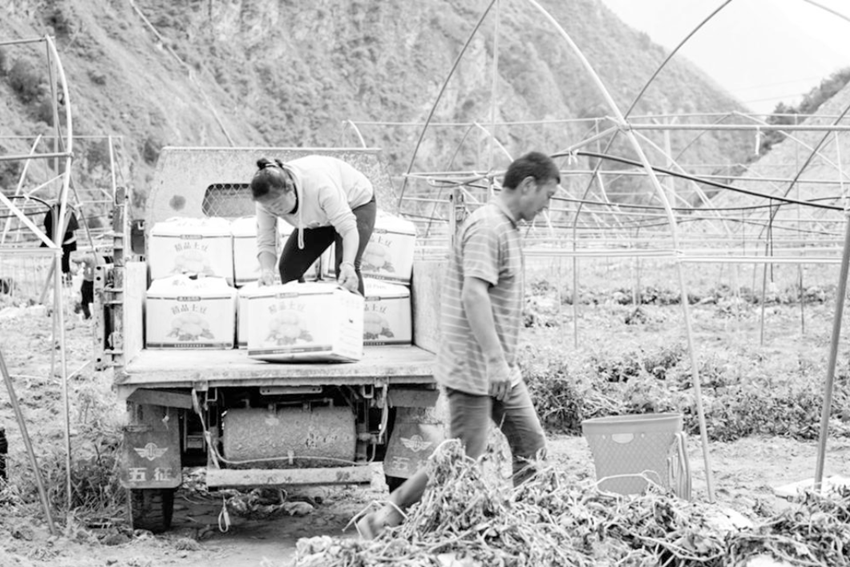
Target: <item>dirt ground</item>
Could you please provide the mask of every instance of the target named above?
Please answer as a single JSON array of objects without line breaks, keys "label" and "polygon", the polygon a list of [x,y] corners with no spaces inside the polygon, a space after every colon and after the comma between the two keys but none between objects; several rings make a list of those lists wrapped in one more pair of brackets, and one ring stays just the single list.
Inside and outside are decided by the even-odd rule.
[{"label": "dirt ground", "polygon": [[[177,492],[173,530],[160,536],[121,530],[120,517],[101,524],[83,525],[85,518],[56,516],[58,534],[51,537],[37,502],[21,506],[10,487],[0,493],[0,566],[83,566],[150,567],[159,565],[224,567],[283,566],[293,565],[298,538],[322,535],[357,537],[354,528],[345,529],[352,517],[387,494],[380,469],[377,465],[371,486],[296,489],[285,494],[287,505],[270,514],[229,512],[230,526],[223,532],[222,496],[198,491],[188,485]],[[62,386],[55,369],[51,374],[51,354],[58,365],[58,350],[52,349],[51,318],[43,307],[18,307],[9,301],[0,304],[0,346],[44,474],[48,481],[61,477],[63,442]],[[731,443],[711,443],[709,448],[716,501],[745,514],[759,503],[780,507],[784,501],[773,494],[774,487],[814,477],[817,451],[816,443],[773,437],[754,437]],[[121,420],[120,402],[109,400],[111,373],[95,373],[88,364],[92,346],[91,327],[69,308],[66,346],[73,449],[78,456],[89,453],[98,442],[107,443]],[[550,438],[550,458],[580,480],[594,475],[593,459],[583,437],[555,436]],[[13,482],[27,475],[30,469],[6,388],[0,389],[0,419],[9,439],[9,474]],[[830,439],[825,475],[850,476],[850,439]],[[695,500],[708,501],[703,453],[698,438],[689,441]],[[108,401],[115,411],[94,408]],[[823,346],[823,335],[812,338]]]},{"label": "dirt ground", "polygon": [[[288,494],[290,500],[315,503],[315,507],[305,506],[308,514],[291,516],[282,512],[267,518],[230,515],[231,525],[226,533],[219,529],[222,499],[185,490],[178,491],[172,532],[161,536],[142,534],[114,538],[103,542],[95,542],[92,537],[50,537],[40,516],[0,522],[0,555],[0,566],[23,566],[54,565],[73,567],[87,565],[142,567],[162,565],[220,567],[281,567],[294,565],[296,544],[299,538],[326,535],[337,537],[358,537],[353,527],[346,527],[352,517],[373,502],[386,497],[386,489],[377,466],[375,479],[371,486],[304,489]],[[750,438],[733,443],[712,444],[711,451],[717,502],[745,514],[759,501],[779,507],[784,501],[773,494],[773,487],[813,477],[816,457],[816,444],[777,438]],[[552,458],[581,479],[593,474],[593,463],[586,441],[579,437],[556,437],[549,440]],[[691,440],[689,452],[693,467],[694,498],[700,501],[708,500],[699,442]],[[837,440],[831,443],[826,470],[831,474],[839,474],[850,460],[850,440]]]}]

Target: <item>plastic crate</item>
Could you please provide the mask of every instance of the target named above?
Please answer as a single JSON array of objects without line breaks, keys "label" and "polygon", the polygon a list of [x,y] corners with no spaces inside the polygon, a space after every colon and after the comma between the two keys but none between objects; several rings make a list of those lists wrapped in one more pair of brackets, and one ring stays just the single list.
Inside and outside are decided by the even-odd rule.
[{"label": "plastic crate", "polygon": [[600,489],[621,494],[633,494],[642,492],[647,486],[647,479],[673,491],[682,498],[690,499],[690,472],[686,449],[686,435],[682,432],[683,420],[682,414],[669,413],[614,416],[582,421],[582,430],[592,452]]}]

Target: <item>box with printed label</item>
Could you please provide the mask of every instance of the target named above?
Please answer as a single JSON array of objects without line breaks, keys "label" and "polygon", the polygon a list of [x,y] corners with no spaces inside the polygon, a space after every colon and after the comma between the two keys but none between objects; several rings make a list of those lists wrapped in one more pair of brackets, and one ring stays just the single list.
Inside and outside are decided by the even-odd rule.
[{"label": "box with printed label", "polygon": [[283,285],[261,287],[255,292],[248,294],[248,356],[256,359],[281,362],[294,361],[357,361],[363,356],[363,323],[364,301],[362,296],[350,292],[333,283],[302,283],[293,282]]},{"label": "box with printed label", "polygon": [[146,349],[232,349],[234,345],[236,290],[228,285],[223,278],[198,278],[182,275],[178,275],[153,281],[146,295]]},{"label": "box with printed label", "polygon": [[[411,222],[400,217],[379,210],[376,218],[374,230],[361,258],[361,272],[363,276],[402,284],[409,285],[411,279],[415,247],[415,225]],[[331,256],[328,268],[330,273],[334,273],[335,262]]]},{"label": "box with printed label", "polygon": [[365,295],[364,320],[364,345],[411,344],[412,340],[412,329],[410,291],[406,286],[395,284],[369,278],[364,278]]},{"label": "box with printed label", "polygon": [[229,282],[233,282],[233,258],[231,230],[229,221],[219,218],[182,218],[179,217],[156,223],[151,229],[148,249],[148,262],[153,280],[177,274],[196,274],[201,276],[226,278]]}]

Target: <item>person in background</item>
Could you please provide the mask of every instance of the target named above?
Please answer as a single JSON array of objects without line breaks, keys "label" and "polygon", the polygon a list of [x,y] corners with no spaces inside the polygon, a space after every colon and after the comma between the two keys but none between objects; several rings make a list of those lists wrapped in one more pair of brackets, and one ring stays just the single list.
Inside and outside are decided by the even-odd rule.
[{"label": "person in background", "polygon": [[[517,350],[524,298],[523,279],[524,264],[518,227],[520,221],[530,221],[545,208],[559,187],[560,173],[554,162],[541,152],[531,152],[512,162],[504,175],[502,190],[494,199],[470,214],[459,230],[450,258],[441,296],[441,334],[435,376],[448,400],[451,438],[460,439],[468,456],[477,460],[485,451],[492,421],[498,425],[508,441],[513,458],[513,482],[519,484],[535,472],[529,461],[545,453],[545,436],[527,388],[517,365]],[[403,510],[420,500],[429,480],[424,467],[390,494],[389,502],[379,510],[363,516],[356,524],[361,537],[372,539],[385,529],[401,524]]]},{"label": "person in background", "polygon": [[[63,281],[67,286],[71,281],[71,264],[70,259],[71,253],[77,249],[77,241],[75,231],[80,227],[72,206],[69,203],[66,207],[66,216],[64,233],[64,237],[61,243],[62,249],[61,269],[62,271]],[[60,210],[60,205],[59,201],[54,201],[48,210],[45,214],[44,221],[45,234],[49,239],[54,240],[54,232],[56,223]],[[43,242],[40,247],[47,247]]]},{"label": "person in background", "polygon": [[85,320],[91,319],[91,305],[94,301],[94,283],[95,261],[95,256],[88,253],[81,257],[72,259],[72,262],[81,267],[82,273],[82,280],[80,290],[80,305]]},{"label": "person in background", "polygon": [[[251,181],[252,197],[256,204],[258,259],[261,267],[260,285],[270,285],[275,282],[275,261],[282,283],[301,279],[308,269],[331,244],[335,244],[336,275],[341,286],[364,295],[363,277],[360,270],[361,258],[374,229],[377,205],[372,185],[365,175],[344,161],[328,156],[310,155],[284,163],[263,158],[257,161],[258,169]],[[277,224],[278,217],[295,228],[284,245],[279,260],[276,256]]]},{"label": "person in background", "polygon": [[90,319],[92,315],[90,306],[94,303],[94,280],[96,265],[112,264],[114,258],[110,255],[104,255],[88,251],[76,258],[72,258],[71,262],[78,266],[82,269],[82,280],[80,290],[80,307],[86,320]]}]

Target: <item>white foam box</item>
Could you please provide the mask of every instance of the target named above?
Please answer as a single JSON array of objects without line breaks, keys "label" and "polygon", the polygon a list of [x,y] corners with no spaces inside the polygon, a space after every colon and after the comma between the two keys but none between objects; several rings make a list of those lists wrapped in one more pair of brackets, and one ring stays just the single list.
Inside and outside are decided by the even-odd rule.
[{"label": "white foam box", "polygon": [[249,282],[237,290],[237,320],[236,343],[239,349],[247,348],[249,323],[248,299],[250,295],[258,291],[260,287],[257,282]]},{"label": "white foam box", "polygon": [[148,250],[148,260],[151,278],[155,280],[177,274],[196,274],[211,277],[221,277],[233,282],[233,255],[230,222],[220,218],[188,218],[176,217],[156,223],[151,229]]},{"label": "white foam box", "polygon": [[410,291],[408,287],[370,278],[364,278],[365,297],[364,316],[364,331],[363,340],[365,345],[412,344],[412,321],[410,295]]},{"label": "white foam box", "polygon": [[321,361],[357,361],[363,356],[363,325],[364,303],[363,297],[343,289],[335,283],[321,282],[300,283],[291,282],[283,285],[259,287],[256,292],[248,294],[248,356],[255,359],[278,362]]},{"label": "white foam box", "polygon": [[195,278],[184,275],[176,275],[153,281],[148,289],[145,302],[146,348],[155,349],[230,349],[234,347],[236,300],[236,290],[228,285],[224,278]]},{"label": "white foam box", "polygon": [[375,228],[361,260],[361,271],[364,276],[409,285],[410,283],[414,258],[415,238],[415,224],[400,217],[379,210],[376,219]]},{"label": "white foam box", "polygon": [[[363,276],[387,281],[404,285],[410,285],[414,258],[416,230],[413,223],[400,217],[379,210],[376,217],[375,228],[361,259],[361,272]],[[328,273],[334,274],[335,270],[335,264],[332,254],[329,260]]]}]

